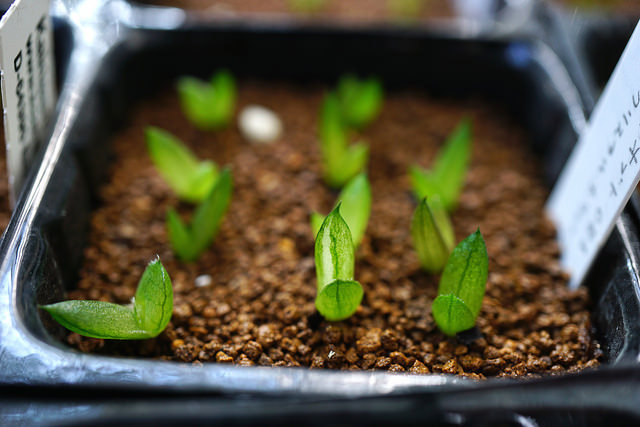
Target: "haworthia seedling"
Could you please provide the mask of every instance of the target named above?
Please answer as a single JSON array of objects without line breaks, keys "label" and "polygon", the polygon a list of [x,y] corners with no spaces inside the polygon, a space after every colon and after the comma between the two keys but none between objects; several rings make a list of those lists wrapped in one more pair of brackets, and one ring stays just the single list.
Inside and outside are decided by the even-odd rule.
[{"label": "haworthia seedling", "polygon": [[102,301],[71,300],[40,307],[46,311],[59,323],[66,328],[81,335],[94,338],[109,339],[132,340],[152,338],[160,334],[166,327],[171,317],[173,309],[173,294],[171,281],[167,272],[159,260],[155,260],[148,265],[139,282],[132,308]]},{"label": "haworthia seedling", "polygon": [[481,309],[488,275],[488,256],[486,246],[481,233],[477,230],[461,242],[452,252],[446,265],[439,284],[438,295],[432,305],[432,313],[438,327],[447,335],[454,335],[459,332],[472,328]]},{"label": "haworthia seedling", "polygon": [[348,134],[342,118],[338,98],[334,93],[326,94],[322,107],[320,117],[320,145],[323,163],[323,173],[325,181],[330,187],[337,188],[341,187],[365,168],[369,155],[369,150],[367,145],[361,142],[352,145],[348,144]]},{"label": "haworthia seedling", "polygon": [[215,185],[195,211],[190,225],[185,224],[174,209],[170,209],[167,214],[167,224],[170,243],[176,255],[181,259],[188,261],[194,261],[209,246],[217,234],[222,220],[230,202],[232,191],[232,178],[230,169],[224,168]]},{"label": "haworthia seedling", "polygon": [[457,206],[459,197],[463,187],[471,155],[471,123],[469,119],[464,119],[451,134],[437,156],[430,170],[425,170],[415,165],[411,167],[409,171],[414,193],[419,200],[425,197],[439,196],[443,204],[448,211],[454,210]]},{"label": "haworthia seedling", "polygon": [[178,82],[178,91],[183,111],[186,117],[197,127],[204,130],[214,130],[223,128],[229,125],[233,117],[236,101],[236,87],[234,78],[227,70],[216,72],[209,82],[202,81],[193,77],[181,77]]},{"label": "haworthia seedling", "polygon": [[440,202],[438,196],[435,196],[430,199],[424,198],[419,204],[414,213],[411,224],[411,234],[414,246],[422,268],[432,273],[440,272],[444,267],[455,244],[455,238],[453,228],[446,211]]},{"label": "haworthia seedling", "polygon": [[145,132],[148,152],[156,168],[173,191],[183,200],[194,203],[201,201],[210,191],[219,176],[218,166],[213,161],[200,161],[177,137],[162,129],[155,127],[148,127]]},{"label": "haworthia seedling", "polygon": [[340,78],[337,87],[337,94],[341,110],[341,115],[344,123],[351,127],[359,129],[369,125],[378,115],[381,111],[384,100],[384,95],[381,82],[377,78],[359,79],[353,75],[345,75]]},{"label": "haworthia seedling", "polygon": [[340,204],[338,204],[322,223],[315,242],[315,259],[318,291],[315,303],[320,314],[330,321],[344,320],[354,314],[361,302],[363,295],[363,290],[359,282],[354,281],[355,251],[351,234],[348,226],[340,214]]}]

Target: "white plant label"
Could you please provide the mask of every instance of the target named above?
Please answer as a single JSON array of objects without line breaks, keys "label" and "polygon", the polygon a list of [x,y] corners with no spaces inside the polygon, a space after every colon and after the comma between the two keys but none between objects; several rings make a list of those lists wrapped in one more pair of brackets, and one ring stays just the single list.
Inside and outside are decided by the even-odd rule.
[{"label": "white plant label", "polygon": [[0,21],[0,63],[3,107],[10,194],[12,205],[24,183],[29,166],[43,139],[46,125],[54,110],[56,99],[54,53],[52,23],[49,13],[49,0],[16,0]]},{"label": "white plant label", "polygon": [[556,225],[562,253],[561,264],[571,274],[570,287],[577,287],[583,280],[600,249],[606,241],[617,219],[636,187],[640,178],[640,24],[638,24],[592,114],[589,123],[581,135],[547,203],[547,209]]}]

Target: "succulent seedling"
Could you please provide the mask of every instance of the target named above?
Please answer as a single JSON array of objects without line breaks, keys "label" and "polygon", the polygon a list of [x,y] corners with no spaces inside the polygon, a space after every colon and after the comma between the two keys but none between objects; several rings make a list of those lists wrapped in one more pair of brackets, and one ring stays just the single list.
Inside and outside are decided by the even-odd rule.
[{"label": "succulent seedling", "polygon": [[421,266],[425,270],[432,273],[438,273],[444,268],[450,253],[455,245],[455,238],[452,224],[446,211],[440,202],[438,196],[435,196],[430,199],[423,198],[416,209],[413,216],[411,224],[411,234],[414,246],[418,256]]},{"label": "succulent seedling", "polygon": [[156,259],[147,266],[139,282],[132,307],[115,304],[102,301],[72,300],[46,305],[40,307],[51,315],[53,319],[69,330],[87,337],[106,339],[135,340],[153,338],[160,334],[166,327],[171,317],[173,309],[173,294],[171,281],[169,275],[160,261]]},{"label": "succulent seedling", "polygon": [[367,126],[377,117],[381,110],[384,100],[384,95],[381,82],[377,78],[359,79],[353,75],[345,75],[340,78],[337,87],[337,93],[342,117],[345,124],[356,129],[361,129]]},{"label": "succulent seedling", "polygon": [[200,161],[177,137],[162,129],[155,127],[147,127],[145,133],[148,151],[151,158],[156,168],[173,191],[183,200],[194,203],[201,201],[211,190],[219,176],[219,169],[213,161]]},{"label": "succulent seedling", "polygon": [[488,258],[486,246],[481,233],[477,230],[461,242],[451,253],[441,277],[437,296],[432,305],[432,312],[435,322],[443,333],[451,336],[473,327],[482,305],[488,274]]},{"label": "succulent seedling", "polygon": [[359,282],[354,280],[355,252],[352,236],[348,226],[340,214],[340,204],[338,204],[322,223],[315,242],[315,260],[317,279],[317,295],[315,304],[320,314],[330,321],[344,320],[354,314],[361,302],[363,295],[363,289]]},{"label": "succulent seedling", "polygon": [[321,111],[320,120],[320,130],[321,151],[323,162],[324,180],[330,187],[340,188],[365,168],[369,155],[369,149],[367,145],[361,142],[349,146],[347,129],[343,123],[340,106],[337,96],[333,93],[329,93],[325,97]]},{"label": "succulent seedling", "polygon": [[471,123],[469,119],[464,119],[456,128],[448,138],[444,146],[437,155],[431,170],[425,170],[415,165],[410,168],[409,172],[415,196],[419,200],[425,197],[439,196],[445,208],[450,212],[456,208],[465,179],[471,154]]},{"label": "succulent seedling", "polygon": [[193,77],[181,77],[178,82],[178,92],[183,112],[189,121],[199,128],[205,130],[216,130],[228,126],[233,116],[236,102],[236,88],[235,81],[231,73],[224,69],[214,74],[209,83]]},{"label": "succulent seedling", "polygon": [[211,244],[219,229],[222,220],[230,202],[232,191],[232,177],[229,168],[224,168],[214,186],[202,202],[196,209],[189,225],[185,224],[174,209],[170,209],[167,213],[167,224],[169,239],[174,253],[181,259],[187,261],[194,261]]},{"label": "succulent seedling", "polygon": [[[365,173],[360,173],[355,177],[344,187],[339,196],[337,203],[341,203],[341,212],[352,234],[354,246],[358,247],[365,233],[371,209],[372,197],[370,183]],[[326,216],[313,211],[310,219],[314,236],[316,236]]]}]

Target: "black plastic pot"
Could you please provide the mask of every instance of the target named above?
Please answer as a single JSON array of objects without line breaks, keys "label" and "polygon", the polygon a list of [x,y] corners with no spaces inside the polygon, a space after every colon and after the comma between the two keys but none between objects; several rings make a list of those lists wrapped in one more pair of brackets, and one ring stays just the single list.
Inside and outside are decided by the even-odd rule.
[{"label": "black plastic pot", "polygon": [[36,305],[60,300],[65,290],[74,286],[96,191],[106,172],[109,136],[126,120],[131,104],[182,74],[206,75],[224,65],[240,77],[330,84],[345,70],[380,75],[389,90],[409,88],[448,98],[480,97],[503,106],[528,131],[533,151],[542,159],[550,187],[574,143],[586,109],[580,91],[562,68],[562,62],[544,42],[518,34],[467,37],[461,32],[435,33],[422,29],[350,29],[246,24],[190,25],[180,20],[156,22],[150,15],[134,21],[145,25],[130,26],[104,19],[101,36],[106,40],[101,50],[78,40],[49,144],[37,169],[32,170],[30,190],[23,193],[0,248],[4,256],[0,276],[0,383],[8,397],[0,399],[0,420],[9,420],[23,408],[33,422],[202,421],[206,419],[242,424],[295,422],[300,424],[414,422],[482,425],[498,422],[529,426],[531,422],[583,423],[592,420],[640,420],[639,393],[633,389],[640,384],[640,290],[638,280],[638,215],[627,207],[585,283],[594,299],[593,321],[605,354],[605,365],[596,371],[532,380],[493,380],[475,382],[444,375],[413,376],[375,372],[345,372],[282,368],[245,368],[213,364],[199,366],[157,361],[125,359],[82,354],[63,345],[56,336],[61,328],[45,321]]}]

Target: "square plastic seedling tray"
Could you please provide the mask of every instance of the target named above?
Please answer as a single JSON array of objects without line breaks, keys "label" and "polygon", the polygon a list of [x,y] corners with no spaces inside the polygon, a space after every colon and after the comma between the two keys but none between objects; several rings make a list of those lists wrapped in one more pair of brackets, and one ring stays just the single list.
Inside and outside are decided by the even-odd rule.
[{"label": "square plastic seedling tray", "polygon": [[563,63],[544,42],[519,34],[469,36],[466,32],[392,28],[352,29],[336,27],[230,23],[211,25],[175,20],[164,21],[155,15],[137,17],[136,24],[102,22],[100,42],[81,39],[89,27],[76,28],[66,84],[61,96],[49,143],[31,173],[28,190],[23,192],[0,248],[4,260],[0,272],[0,383],[14,396],[6,402],[32,407],[35,415],[50,414],[49,421],[70,419],[111,421],[136,420],[142,412],[157,420],[212,419],[250,424],[258,420],[275,423],[283,419],[306,420],[416,421],[439,420],[456,425],[471,420],[521,421],[519,416],[551,421],[615,418],[617,413],[639,415],[633,388],[640,374],[637,364],[640,346],[640,290],[638,282],[638,216],[630,205],[624,212],[585,283],[593,299],[592,318],[605,357],[600,369],[540,379],[472,381],[453,376],[229,366],[214,363],[197,366],[181,363],[83,354],[62,344],[58,326],[46,323],[36,305],[60,300],[66,290],[74,286],[87,237],[92,204],[108,167],[107,143],[126,118],[132,104],[183,74],[205,75],[224,65],[242,78],[303,83],[331,83],[346,70],[381,76],[389,90],[414,89],[453,99],[474,96],[504,107],[525,128],[551,187],[576,139],[576,131],[587,110],[578,87],[558,67]]}]

